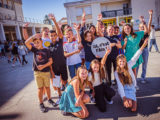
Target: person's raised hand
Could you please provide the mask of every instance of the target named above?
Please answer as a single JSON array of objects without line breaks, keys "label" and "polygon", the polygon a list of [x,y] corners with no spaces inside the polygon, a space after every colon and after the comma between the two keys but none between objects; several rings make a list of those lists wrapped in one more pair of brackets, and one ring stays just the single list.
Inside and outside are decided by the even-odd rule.
[{"label": "person's raised hand", "polygon": [[29,27],[27,26],[31,23],[27,22],[22,26],[25,27]]},{"label": "person's raised hand", "polygon": [[98,21],[102,21],[102,14],[100,14],[102,13],[98,14],[98,18],[97,19]]},{"label": "person's raised hand", "polygon": [[153,10],[150,10],[148,11],[150,16],[151,15],[153,14]]},{"label": "person's raised hand", "polygon": [[49,15],[48,13],[48,17],[53,20],[55,20],[55,18],[54,14],[50,13]]}]

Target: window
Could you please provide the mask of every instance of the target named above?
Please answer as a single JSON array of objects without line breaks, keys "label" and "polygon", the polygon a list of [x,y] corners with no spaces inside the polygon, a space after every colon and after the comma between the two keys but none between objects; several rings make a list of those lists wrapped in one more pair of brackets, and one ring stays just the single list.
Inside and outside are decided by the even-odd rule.
[{"label": "window", "polygon": [[83,8],[77,8],[76,11],[76,16],[81,16],[83,13]]},{"label": "window", "polygon": [[86,15],[88,15],[92,14],[92,10],[90,6],[86,7],[84,9],[86,13]]}]

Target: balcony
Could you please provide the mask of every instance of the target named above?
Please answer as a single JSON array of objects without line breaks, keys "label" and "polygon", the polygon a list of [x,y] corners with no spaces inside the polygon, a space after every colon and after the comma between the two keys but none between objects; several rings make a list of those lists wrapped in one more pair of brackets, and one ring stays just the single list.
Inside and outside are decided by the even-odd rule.
[{"label": "balcony", "polygon": [[102,15],[104,18],[109,17],[114,17],[118,16],[131,15],[132,13],[132,8],[129,8],[127,9],[114,10],[110,11],[104,11],[103,10]]}]

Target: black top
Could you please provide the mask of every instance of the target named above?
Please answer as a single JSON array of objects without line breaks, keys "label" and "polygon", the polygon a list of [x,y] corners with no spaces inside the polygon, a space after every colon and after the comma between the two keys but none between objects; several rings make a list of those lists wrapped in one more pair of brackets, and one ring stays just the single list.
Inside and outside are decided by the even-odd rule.
[{"label": "black top", "polygon": [[18,47],[14,46],[12,50],[12,54],[14,55],[18,55]]},{"label": "black top", "polygon": [[42,49],[38,49],[34,47],[33,46],[31,50],[34,54],[33,63],[33,69],[34,71],[49,72],[50,71],[50,67],[47,67],[41,70],[38,70],[37,66],[39,65],[43,65],[47,63],[49,60],[50,57],[51,59],[50,51],[49,50],[44,48]]},{"label": "black top", "polygon": [[[109,57],[113,57],[115,60],[118,54],[118,49],[115,45],[114,47],[112,47],[111,53],[107,56]],[[110,42],[111,43],[117,43],[119,41],[119,37],[115,35],[113,36],[105,36]]]},{"label": "black top", "polygon": [[56,41],[55,45],[54,43],[51,43],[50,47],[49,45],[49,51],[50,49],[51,56],[53,60],[53,64],[51,65],[57,66],[61,66],[66,65],[66,59],[64,55],[63,44],[63,39],[59,39],[59,41]]},{"label": "black top", "polygon": [[[144,36],[141,40],[139,44],[139,46],[140,48],[143,44],[145,40],[145,39],[149,37],[148,33],[144,34]],[[149,47],[148,46],[148,44],[147,44],[145,48]]]},{"label": "black top", "polygon": [[96,59],[95,55],[93,54],[91,50],[91,46],[92,42],[89,42],[84,39],[84,32],[85,28],[83,26],[80,31],[81,38],[82,40],[82,44],[84,48],[85,56],[85,60],[89,62],[90,62],[95,59]]},{"label": "black top", "polygon": [[7,45],[4,46],[5,50],[6,53],[10,52],[8,43]]}]

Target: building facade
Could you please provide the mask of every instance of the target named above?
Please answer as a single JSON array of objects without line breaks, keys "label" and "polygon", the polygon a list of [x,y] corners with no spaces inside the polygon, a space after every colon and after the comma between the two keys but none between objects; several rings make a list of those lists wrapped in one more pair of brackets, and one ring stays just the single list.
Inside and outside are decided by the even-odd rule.
[{"label": "building facade", "polygon": [[41,21],[29,18],[25,18],[23,14],[22,4],[22,0],[0,0],[0,41],[2,42],[16,40],[23,40],[22,31],[22,26],[25,22],[29,22],[30,23],[28,28],[27,28],[29,35],[35,34],[37,32],[43,27],[47,27],[52,28],[52,26],[51,25],[43,24],[43,22]]},{"label": "building facade", "polygon": [[67,19],[69,24],[72,25],[72,23],[77,22],[75,23],[80,23],[82,14],[84,10],[86,13],[86,24],[88,25],[92,24],[96,25],[97,21],[97,18],[98,14],[102,13],[103,18],[102,22],[103,21],[106,26],[109,24],[120,25],[121,27],[121,22],[129,23],[133,22],[133,23],[135,27],[139,24],[138,23],[139,16],[143,15],[145,18],[147,22],[149,18],[148,11],[149,9],[153,9],[154,12],[153,17],[153,24],[157,25],[155,26],[160,26],[160,0],[82,0],[80,1],[74,2],[70,2],[64,3],[64,7],[66,8]]}]

